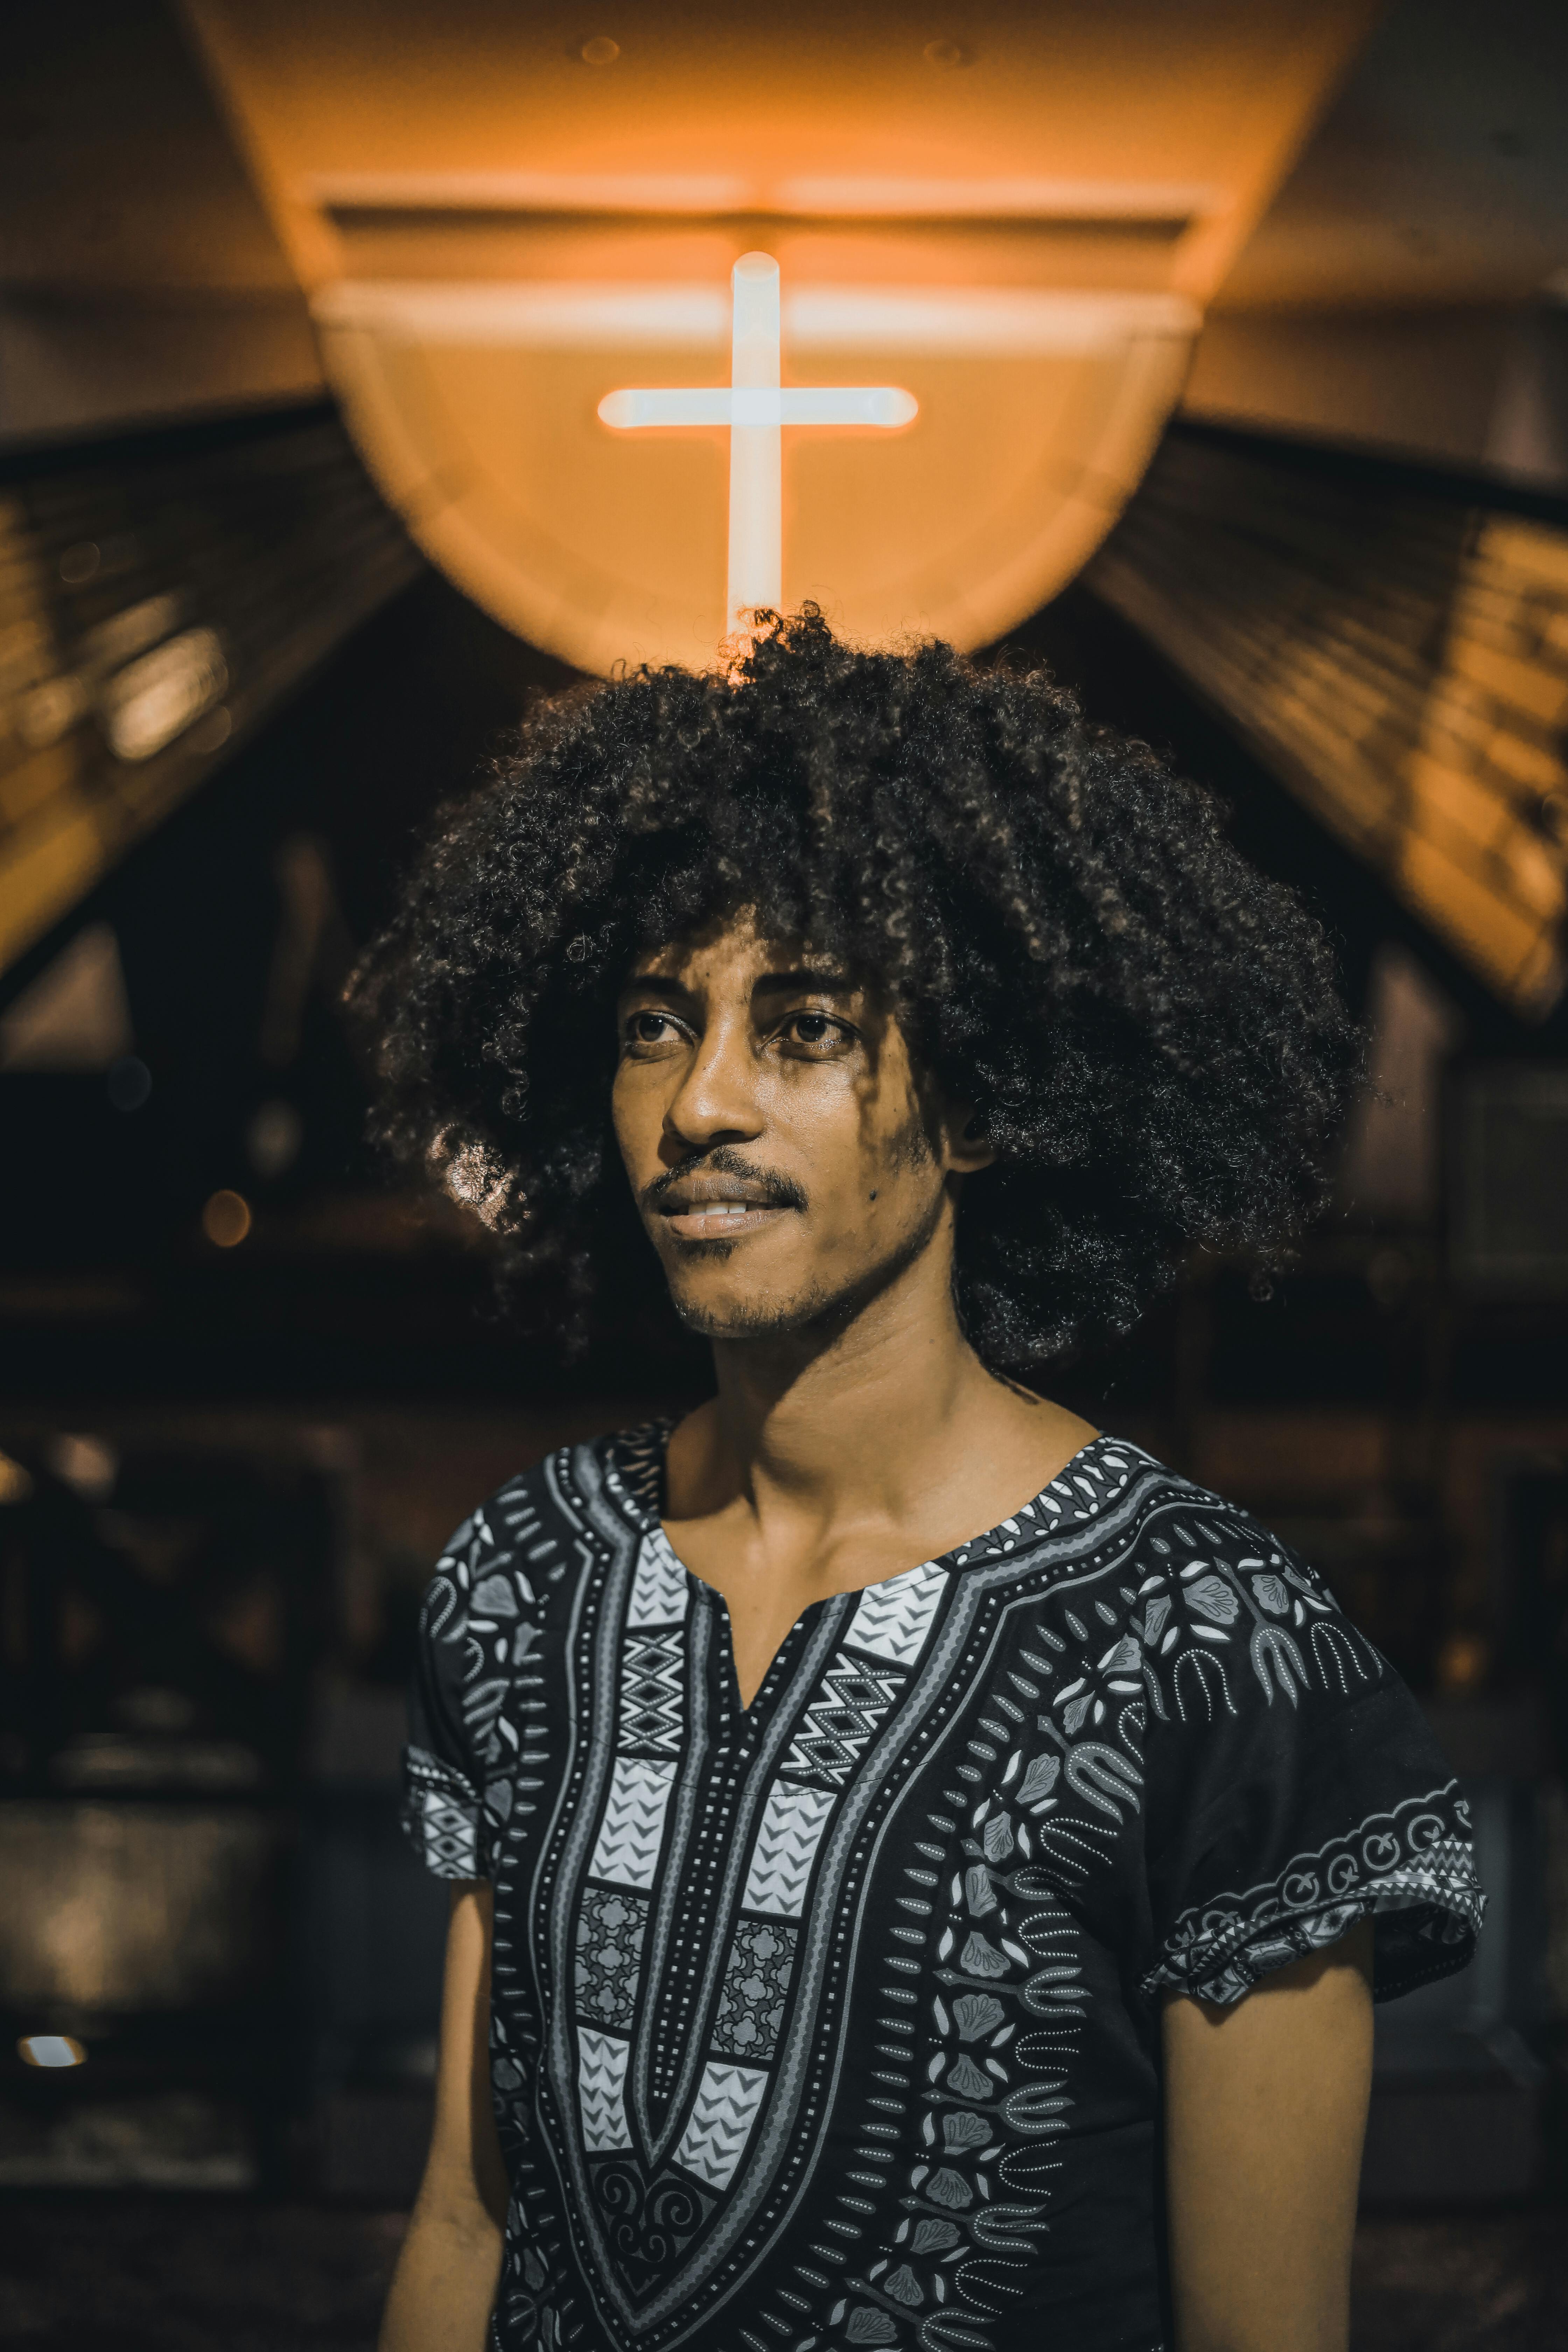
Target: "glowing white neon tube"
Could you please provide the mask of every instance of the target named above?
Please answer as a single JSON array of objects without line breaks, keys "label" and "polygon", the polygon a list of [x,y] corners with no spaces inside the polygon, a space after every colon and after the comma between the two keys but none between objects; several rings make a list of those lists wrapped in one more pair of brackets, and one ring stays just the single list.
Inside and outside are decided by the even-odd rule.
[{"label": "glowing white neon tube", "polygon": [[781,387],[780,269],[771,256],[753,252],[742,257],[732,271],[731,383],[730,387],[624,388],[606,394],[597,406],[601,420],[616,430],[701,425],[728,427],[731,436],[727,626],[735,629],[747,611],[760,606],[777,609],[782,602],[782,426],[792,425],[874,426],[887,430],[910,423],[919,411],[913,395],[894,386]]},{"label": "glowing white neon tube", "polygon": [[755,389],[717,389],[648,388],[621,390],[604,397],[596,412],[605,423],[618,429],[678,425],[742,426],[821,425],[895,427],[911,421],[919,407],[912,394],[894,387],[786,387],[775,392]]}]

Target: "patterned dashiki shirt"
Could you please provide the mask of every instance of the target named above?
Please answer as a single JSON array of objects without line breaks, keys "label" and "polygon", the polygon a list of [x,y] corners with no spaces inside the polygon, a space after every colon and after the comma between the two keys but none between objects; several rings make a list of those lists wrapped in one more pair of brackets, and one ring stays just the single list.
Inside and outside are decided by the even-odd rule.
[{"label": "patterned dashiki shirt", "polygon": [[963,1547],[889,1580],[812,1604],[786,1637],[751,1708],[740,1706],[725,1602],[674,1556],[659,1520],[666,1423],[563,1450],[502,1488],[456,1536],[426,1598],[406,1769],[406,1826],[437,1875],[495,1883],[492,2094],[511,2191],[490,2345],[623,2352],[837,2352],[849,2346],[959,2352],[1151,2352],[1172,2340],[1163,2254],[1158,2003],[1166,1988],[1224,2002],[1373,1913],[1380,1999],[1461,1968],[1471,1956],[1481,1911],[1464,1801],[1409,1693],[1298,1556],[1238,1510],[1110,1435],[1094,1438],[1029,1506]]}]

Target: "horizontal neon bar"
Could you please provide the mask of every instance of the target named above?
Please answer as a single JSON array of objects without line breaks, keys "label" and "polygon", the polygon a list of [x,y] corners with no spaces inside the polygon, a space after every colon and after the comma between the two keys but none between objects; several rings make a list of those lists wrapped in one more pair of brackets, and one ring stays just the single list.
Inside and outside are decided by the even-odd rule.
[{"label": "horizontal neon bar", "polygon": [[627,388],[610,393],[599,403],[597,414],[605,424],[618,429],[682,425],[775,427],[786,425],[866,425],[890,428],[909,423],[918,412],[918,401],[905,390],[885,387],[788,387],[778,390],[741,388]]},{"label": "horizontal neon bar", "polygon": [[[329,331],[357,329],[445,345],[623,351],[634,346],[728,350],[731,334],[731,289],[721,283],[546,281],[515,283],[350,280],[321,290],[313,300],[314,316]],[[785,348],[951,352],[989,356],[1054,356],[1121,348],[1136,338],[1192,336],[1202,320],[1198,309],[1179,295],[1025,288],[805,284],[782,291],[782,324]]]}]

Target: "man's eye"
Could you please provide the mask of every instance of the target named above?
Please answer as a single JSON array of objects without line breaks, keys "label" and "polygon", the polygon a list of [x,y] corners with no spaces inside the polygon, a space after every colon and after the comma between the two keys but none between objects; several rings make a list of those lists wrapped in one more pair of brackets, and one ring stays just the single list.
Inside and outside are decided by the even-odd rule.
[{"label": "man's eye", "polygon": [[813,1048],[831,1046],[842,1041],[844,1034],[840,1024],[826,1015],[811,1013],[800,1013],[788,1017],[780,1032],[788,1042]]},{"label": "man's eye", "polygon": [[627,1035],[630,1042],[647,1045],[657,1045],[670,1041],[677,1034],[674,1024],[668,1015],[654,1012],[642,1012],[633,1015],[627,1024]]}]

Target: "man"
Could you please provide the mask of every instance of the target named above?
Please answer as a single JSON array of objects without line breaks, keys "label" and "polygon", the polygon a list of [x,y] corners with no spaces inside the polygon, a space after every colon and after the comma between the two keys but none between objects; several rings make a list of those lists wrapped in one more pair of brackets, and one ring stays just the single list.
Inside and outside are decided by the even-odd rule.
[{"label": "man", "polygon": [[634,675],[545,710],[475,801],[441,823],[358,992],[382,1038],[384,1135],[480,1211],[534,1328],[577,1339],[610,1305],[626,1325],[647,1272],[713,1350],[715,1395],[684,1420],[566,1450],[506,1486],[457,1536],[429,1593],[408,1763],[410,1831],[454,1890],[434,2146],[384,2322],[386,2352],[547,2346],[1021,2352],[1327,2352],[1346,2343],[1349,2252],[1370,2069],[1371,2000],[1464,1964],[1480,1913],[1461,1801],[1408,1696],[1302,1561],[1244,1515],[1023,1385],[1017,1375],[1131,1321],[1194,1239],[1268,1247],[1311,1210],[1357,1055],[1320,932],[1222,841],[1211,806],[1140,746],[1089,729],[1044,677],[975,670],[937,645],[896,656],[846,649],[813,613],[765,629],[729,675]]}]

